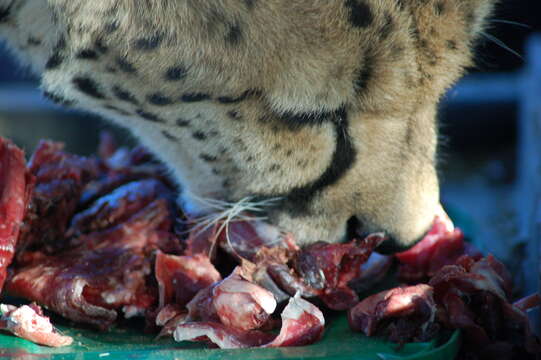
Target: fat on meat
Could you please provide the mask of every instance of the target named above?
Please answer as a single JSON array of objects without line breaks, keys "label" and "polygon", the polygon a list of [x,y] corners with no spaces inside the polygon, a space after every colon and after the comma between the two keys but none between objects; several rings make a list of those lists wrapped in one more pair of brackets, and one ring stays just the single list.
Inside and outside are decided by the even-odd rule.
[{"label": "fat on meat", "polygon": [[40,307],[35,304],[25,305],[18,307],[10,305],[0,304],[0,330],[6,330],[21,338],[31,341],[38,344],[53,347],[59,347],[71,345],[74,338],[60,334],[52,325],[48,317],[45,317]]},{"label": "fat on meat", "polygon": [[299,346],[311,344],[321,339],[323,335],[325,322],[323,315],[317,307],[297,295],[291,298],[281,314],[282,324],[279,334],[275,335],[257,330],[241,331],[217,322],[190,322],[179,325],[174,331],[174,337],[176,341],[209,341],[222,349],[257,347],[268,347]]},{"label": "fat on meat", "polygon": [[214,287],[212,292],[213,300],[213,306],[220,321],[225,326],[243,331],[261,328],[268,321],[271,314],[275,311],[277,304],[273,294],[267,290],[242,278],[239,274],[241,268],[237,268],[234,272]]}]

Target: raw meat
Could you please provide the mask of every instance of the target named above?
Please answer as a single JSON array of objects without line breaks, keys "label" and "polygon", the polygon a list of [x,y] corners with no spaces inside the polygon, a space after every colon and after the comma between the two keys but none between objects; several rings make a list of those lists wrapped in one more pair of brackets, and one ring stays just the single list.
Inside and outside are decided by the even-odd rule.
[{"label": "raw meat", "polygon": [[349,287],[349,283],[359,277],[361,273],[361,265],[367,261],[375,248],[385,240],[384,234],[373,234],[361,240],[356,240],[343,244],[331,244],[320,242],[308,246],[297,253],[295,260],[295,268],[297,272],[308,286],[318,291],[318,296],[331,310],[346,310],[354,306],[359,300],[355,292]]},{"label": "raw meat", "polygon": [[349,324],[354,331],[360,331],[369,336],[383,336],[394,342],[403,343],[429,340],[437,333],[438,327],[435,321],[437,308],[433,296],[433,287],[424,284],[414,286],[400,287],[384,291],[366,298],[348,312]]},{"label": "raw meat", "polygon": [[205,322],[185,323],[178,326],[174,332],[174,337],[176,341],[209,341],[222,348],[270,347],[291,346],[299,346],[311,344],[317,341],[322,337],[324,330],[324,319],[323,315],[319,309],[299,296],[295,296],[290,299],[288,304],[283,311],[281,315],[282,321],[282,326],[280,332],[277,336],[257,330],[243,331],[228,327],[223,324],[215,322]]},{"label": "raw meat", "polygon": [[221,280],[221,276],[211,263],[209,258],[205,255],[201,254],[190,256],[181,256],[171,255],[158,251],[156,256],[155,273],[159,288],[159,308],[172,303],[182,308],[201,290],[208,287]]},{"label": "raw meat", "polygon": [[466,256],[461,257],[455,265],[449,265],[444,267],[434,275],[429,284],[434,288],[434,296],[441,309],[440,321],[445,327],[462,329],[465,334],[465,351],[486,356],[493,353],[494,349],[504,350],[518,358],[527,358],[528,354],[541,354],[541,344],[538,338],[533,335],[525,312],[518,307],[510,304],[508,299],[511,289],[511,279],[504,266],[490,255],[477,261],[470,257]]},{"label": "raw meat", "polygon": [[92,324],[102,329],[108,328],[118,316],[116,310],[126,307],[133,313],[135,306],[143,312],[155,303],[157,296],[155,288],[147,285],[147,278],[151,273],[151,264],[150,251],[157,248],[163,235],[162,228],[170,226],[170,214],[166,203],[163,199],[154,201],[127,221],[105,231],[81,236],[76,247],[53,255],[43,255],[27,265],[16,269],[14,276],[6,284],[8,292],[45,305],[50,309],[72,320]]},{"label": "raw meat", "polygon": [[10,141],[0,138],[0,293],[1,293],[7,272],[7,268],[12,262],[15,252],[20,229],[28,204],[33,187],[34,181],[33,176],[28,173],[25,166],[25,161],[23,152],[12,143]]},{"label": "raw meat", "polygon": [[31,195],[30,206],[24,220],[25,224],[22,229],[17,248],[17,254],[21,254],[27,249],[31,250],[38,248],[51,255],[64,247],[64,233],[72,216],[75,212],[84,187],[89,181],[97,177],[99,172],[98,159],[80,157],[64,152],[62,144],[46,141],[41,141],[28,164],[29,171],[36,177],[36,185]]},{"label": "raw meat", "polygon": [[62,335],[56,331],[50,322],[49,318],[44,316],[40,307],[34,304],[24,305],[18,308],[14,306],[1,304],[0,307],[0,330],[5,330],[10,332],[17,336],[39,344],[54,347],[69,346],[73,341],[72,337]]},{"label": "raw meat", "polygon": [[464,236],[461,230],[453,227],[449,226],[449,222],[437,217],[431,229],[428,233],[420,242],[410,249],[404,252],[395,255],[400,264],[398,274],[399,278],[404,282],[415,283],[426,281],[436,273],[441,268],[446,265],[454,264],[459,257],[465,254],[469,254],[480,258],[480,254],[475,251],[472,246],[464,242]]}]

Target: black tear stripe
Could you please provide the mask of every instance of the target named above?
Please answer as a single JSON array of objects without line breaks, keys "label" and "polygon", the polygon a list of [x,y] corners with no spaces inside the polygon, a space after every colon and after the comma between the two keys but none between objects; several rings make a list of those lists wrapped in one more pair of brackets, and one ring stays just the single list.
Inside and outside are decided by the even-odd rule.
[{"label": "black tear stripe", "polygon": [[256,199],[260,200],[275,198],[282,198],[283,200],[275,203],[271,210],[286,211],[290,217],[295,218],[309,215],[312,200],[326,188],[335,184],[351,169],[355,161],[357,154],[351,139],[348,128],[349,122],[347,112],[345,108],[341,108],[331,114],[327,121],[330,121],[334,126],[336,145],[329,165],[320,177],[311,183],[294,188],[287,194],[256,196]]}]

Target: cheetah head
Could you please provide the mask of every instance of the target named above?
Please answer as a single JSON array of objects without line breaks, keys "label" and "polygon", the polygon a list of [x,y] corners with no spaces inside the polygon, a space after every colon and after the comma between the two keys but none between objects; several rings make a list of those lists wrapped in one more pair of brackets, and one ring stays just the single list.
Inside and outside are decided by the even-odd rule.
[{"label": "cheetah head", "polygon": [[[99,113],[130,129],[169,166],[183,188],[179,201],[194,218],[215,211],[217,202],[238,208],[264,211],[270,224],[293,234],[299,243],[343,240],[349,220],[355,219],[361,232],[385,231],[395,250],[410,246],[423,236],[440,210],[437,170],[437,136],[436,112],[439,99],[471,63],[473,47],[496,0],[299,0],[242,0],[228,2],[151,0],[138,3],[126,0],[43,0],[31,2],[16,0],[0,26],[0,31],[12,31],[16,50],[28,53],[33,66],[42,75],[42,87],[57,100]],[[49,36],[41,47],[28,47],[29,37]],[[48,10],[52,31],[37,31]],[[41,20],[16,28],[34,18],[39,11]],[[0,0],[0,5],[13,2]]]}]

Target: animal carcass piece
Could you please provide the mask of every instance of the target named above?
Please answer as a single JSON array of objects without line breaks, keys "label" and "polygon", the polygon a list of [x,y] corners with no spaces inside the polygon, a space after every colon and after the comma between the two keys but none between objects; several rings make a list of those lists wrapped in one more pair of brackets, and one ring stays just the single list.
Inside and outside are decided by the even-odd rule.
[{"label": "animal carcass piece", "polygon": [[[209,341],[217,345],[221,348],[271,347],[292,346],[300,346],[310,344],[317,341],[322,337],[324,330],[324,319],[323,315],[319,309],[299,296],[291,297],[281,314],[282,325],[278,335],[273,335],[269,333],[257,330],[242,331],[234,327],[229,327],[219,322],[198,322],[181,324],[174,330],[174,340],[181,341],[189,340],[194,341]],[[230,306],[234,306],[233,302]]]},{"label": "animal carcass piece", "polygon": [[1,292],[7,273],[7,268],[13,260],[20,229],[33,187],[33,178],[26,169],[25,161],[23,152],[8,140],[0,138],[0,292]]},{"label": "animal carcass piece", "polygon": [[409,283],[414,283],[425,282],[444,266],[454,264],[456,260],[464,254],[468,254],[476,258],[480,258],[481,254],[475,250],[473,246],[464,241],[464,236],[461,230],[453,227],[451,221],[445,221],[437,216],[431,229],[425,237],[417,244],[409,250],[396,254],[395,256],[399,262],[398,276],[400,280]]},{"label": "animal carcass piece", "polygon": [[[8,269],[4,289],[11,294],[37,303],[73,321],[89,324],[102,331],[111,327],[119,317],[144,316],[149,330],[160,331],[160,336],[172,336],[178,341],[202,341],[223,348],[298,346],[314,343],[322,337],[326,320],[315,302],[331,310],[348,310],[350,327],[369,336],[382,336],[399,343],[430,340],[441,328],[463,329],[485,355],[498,351],[528,356],[539,350],[539,341],[531,332],[524,310],[537,304],[540,298],[530,297],[514,305],[508,302],[511,285],[504,266],[492,258],[462,256],[470,251],[459,230],[449,227],[450,222],[437,218],[431,231],[417,246],[397,256],[401,278],[409,282],[429,281],[429,283],[390,289],[362,300],[353,289],[362,289],[383,276],[391,266],[393,258],[380,256],[374,251],[386,238],[381,233],[339,244],[320,242],[299,249],[292,237],[243,212],[234,222],[219,218],[209,222],[186,218],[175,205],[175,188],[164,176],[166,172],[142,147],[131,150],[116,147],[111,137],[104,136],[96,157],[80,157],[65,152],[61,144],[42,141],[26,167],[21,151],[8,141],[0,138],[0,287]],[[72,340],[57,333],[37,305],[15,307],[4,305],[0,328],[32,341],[52,346],[67,345]],[[465,354],[472,353],[466,341]]]},{"label": "animal carcass piece", "polygon": [[464,256],[457,260],[456,264],[445,266],[433,276],[429,283],[434,289],[434,297],[441,311],[439,318],[443,327],[463,329],[465,336],[465,345],[462,352],[476,354],[482,358],[516,358],[525,359],[534,358],[533,354],[541,354],[541,343],[532,331],[524,309],[537,304],[527,305],[528,301],[520,302],[515,306],[508,301],[512,289],[511,278],[504,266],[491,255],[479,260]]},{"label": "animal carcass piece", "polygon": [[[140,159],[121,149],[115,152],[125,156],[108,155],[117,160],[114,167],[110,158],[84,158],[65,153],[60,144],[42,142],[38,147],[29,164],[29,170],[36,178],[36,186],[29,196],[31,205],[25,217],[26,223],[21,234],[22,243],[17,248],[17,263],[12,266],[11,275],[6,284],[6,289],[10,293],[39,303],[71,320],[92,324],[101,329],[109,328],[121,310],[125,317],[144,315],[158,300],[158,287],[153,277],[153,253],[158,249],[171,252],[180,252],[180,244],[172,231],[173,219],[173,191],[159,180],[159,175],[153,178],[147,174],[137,181],[132,177],[118,177],[114,188],[108,179],[124,172],[124,168],[142,166]],[[89,186],[99,196],[91,201],[83,195],[89,192]],[[12,165],[13,171],[1,172],[17,175],[18,167]],[[19,202],[24,201],[27,197],[19,195]],[[108,187],[100,186],[100,182],[107,183]]]},{"label": "animal carcass piece", "polygon": [[25,305],[18,307],[2,304],[0,306],[0,330],[8,331],[19,337],[32,341],[38,344],[54,347],[58,347],[70,345],[73,341],[72,337],[60,335],[50,322],[49,318],[44,316],[40,307],[35,304]]},{"label": "animal carcass piece", "polygon": [[430,340],[436,333],[439,328],[436,322],[437,307],[433,297],[433,287],[424,284],[414,286],[400,287],[384,291],[366,298],[348,312],[348,318],[351,328],[356,331],[361,331],[368,336],[383,336],[394,342],[401,343]]}]

